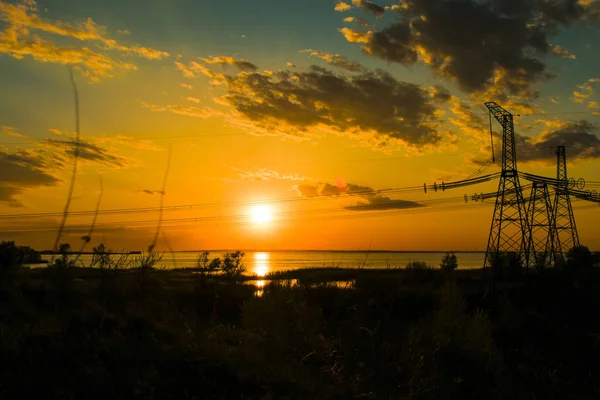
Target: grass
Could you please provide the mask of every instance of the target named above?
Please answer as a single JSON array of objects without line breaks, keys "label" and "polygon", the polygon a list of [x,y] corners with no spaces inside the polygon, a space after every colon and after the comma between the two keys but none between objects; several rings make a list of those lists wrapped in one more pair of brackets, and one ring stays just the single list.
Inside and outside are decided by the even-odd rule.
[{"label": "grass", "polygon": [[[600,394],[600,322],[592,314],[600,305],[600,271],[593,269],[581,277],[559,272],[535,275],[531,279],[500,282],[493,294],[481,280],[481,271],[429,271],[424,276],[405,269],[310,269],[270,274],[259,298],[253,285],[221,277],[147,268],[113,270],[66,268],[18,269],[2,276],[0,291],[0,354],[4,366],[0,370],[0,398],[42,398],[281,399],[434,399],[477,398],[598,398]],[[335,286],[334,282],[353,281],[347,289]]]}]

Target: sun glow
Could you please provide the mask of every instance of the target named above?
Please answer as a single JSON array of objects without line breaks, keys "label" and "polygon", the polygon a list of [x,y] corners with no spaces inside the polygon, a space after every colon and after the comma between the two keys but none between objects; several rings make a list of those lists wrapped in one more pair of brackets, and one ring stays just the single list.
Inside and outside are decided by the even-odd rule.
[{"label": "sun glow", "polygon": [[254,253],[254,264],[255,262],[254,270],[255,274],[259,277],[263,277],[270,271],[269,264],[269,253]]},{"label": "sun glow", "polygon": [[258,225],[264,225],[272,221],[272,211],[270,206],[264,205],[260,205],[252,208],[250,212],[252,222]]}]

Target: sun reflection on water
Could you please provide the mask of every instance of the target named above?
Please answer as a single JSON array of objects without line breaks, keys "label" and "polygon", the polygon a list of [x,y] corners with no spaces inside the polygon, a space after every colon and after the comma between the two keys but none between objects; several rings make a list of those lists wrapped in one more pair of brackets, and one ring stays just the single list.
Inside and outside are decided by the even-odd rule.
[{"label": "sun reflection on water", "polygon": [[265,252],[259,252],[254,254],[253,260],[254,262],[254,267],[253,269],[255,274],[259,277],[263,277],[267,275],[270,271],[269,258],[269,254]]}]

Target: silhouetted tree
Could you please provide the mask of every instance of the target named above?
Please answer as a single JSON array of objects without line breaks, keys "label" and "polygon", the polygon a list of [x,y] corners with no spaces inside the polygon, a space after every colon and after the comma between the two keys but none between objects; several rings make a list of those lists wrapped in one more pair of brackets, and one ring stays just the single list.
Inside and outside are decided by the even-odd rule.
[{"label": "silhouetted tree", "polygon": [[242,260],[245,254],[246,253],[239,251],[239,250],[233,253],[228,253],[224,254],[223,258],[223,262],[221,268],[224,274],[229,277],[236,278],[242,275],[245,270]]},{"label": "silhouetted tree", "polygon": [[442,259],[440,266],[441,269],[447,271],[452,271],[457,269],[458,267],[458,261],[456,255],[452,252],[450,253],[446,253]]},{"label": "silhouetted tree", "polygon": [[568,251],[566,256],[567,260],[567,268],[574,269],[572,270],[589,269],[594,266],[594,256],[587,246],[578,246],[574,247]]},{"label": "silhouetted tree", "polygon": [[28,246],[17,246],[14,241],[2,241],[0,244],[0,269],[4,270],[8,269],[19,268],[24,264],[31,263],[40,262],[41,258],[40,254]]}]

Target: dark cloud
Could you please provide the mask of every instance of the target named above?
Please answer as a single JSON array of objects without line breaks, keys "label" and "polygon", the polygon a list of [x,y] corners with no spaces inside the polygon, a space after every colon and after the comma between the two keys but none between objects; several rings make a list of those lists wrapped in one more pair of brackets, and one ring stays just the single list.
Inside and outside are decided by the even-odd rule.
[{"label": "dark cloud", "polygon": [[402,7],[396,7],[399,18],[393,23],[378,30],[362,33],[345,28],[340,30],[350,42],[363,43],[363,50],[369,54],[387,61],[410,65],[421,59],[441,76],[456,81],[465,92],[480,92],[494,85],[505,87],[507,92],[533,98],[538,94],[531,89],[533,83],[551,78],[543,58],[552,49],[547,39],[557,33],[559,28],[593,16],[592,8],[584,6],[575,0],[467,0],[459,1],[437,0],[405,0]]},{"label": "dark cloud", "polygon": [[[82,160],[86,160],[91,162],[100,163],[109,166],[121,167],[126,165],[127,161],[125,158],[115,154],[111,154],[109,150],[100,146],[84,141],[80,141],[79,146],[79,158]],[[46,144],[50,146],[63,151],[69,157],[74,157],[76,146],[76,142],[72,140],[67,141],[52,139],[47,139]]]},{"label": "dark cloud", "polygon": [[15,197],[23,192],[24,189],[43,186],[54,186],[60,181],[48,172],[49,167],[48,162],[41,154],[33,151],[21,150],[11,153],[4,149],[0,149],[0,201],[4,201],[17,206],[21,204]]},{"label": "dark cloud", "polygon": [[358,6],[374,15],[379,18],[383,17],[383,16],[385,12],[385,8],[367,0],[353,0],[353,3]]},{"label": "dark cloud", "polygon": [[355,205],[346,207],[346,209],[356,211],[384,210],[397,209],[405,209],[418,208],[425,207],[425,205],[417,202],[397,199],[390,199],[389,197],[381,196],[372,196],[367,198],[367,201],[360,201]]},{"label": "dark cloud", "polygon": [[334,197],[344,195],[359,197],[361,199],[356,204],[345,207],[345,209],[355,211],[387,210],[394,209],[404,209],[425,207],[425,205],[417,202],[398,199],[392,199],[381,194],[381,192],[370,187],[366,186],[357,185],[349,183],[345,185],[335,185],[327,183],[320,184],[304,184],[293,186],[301,196],[307,197],[328,196]]},{"label": "dark cloud", "polygon": [[224,75],[220,79],[227,84],[228,93],[218,101],[232,106],[242,117],[245,125],[249,120],[255,128],[271,133],[301,136],[306,135],[309,129],[321,128],[358,135],[367,133],[384,145],[392,138],[413,146],[435,144],[441,140],[441,136],[437,131],[437,103],[444,100],[446,96],[437,94],[434,99],[428,89],[414,84],[400,81],[383,71],[367,71],[351,76],[340,75],[322,67],[312,66],[308,72],[281,71],[277,73],[240,73],[233,77]]},{"label": "dark cloud", "polygon": [[[11,151],[0,148],[0,201],[4,201],[14,206],[22,206],[17,197],[25,190],[31,188],[57,186],[61,181],[54,175],[58,171],[65,168],[71,168],[72,158],[74,154],[75,142],[52,139],[47,139],[42,145],[29,149],[18,149]],[[126,165],[126,159],[98,145],[81,141],[79,159],[87,162],[117,167]]]},{"label": "dark cloud", "polygon": [[532,161],[547,161],[553,165],[556,161],[555,148],[558,146],[567,146],[567,155],[569,162],[578,159],[596,159],[600,158],[600,139],[595,133],[597,130],[597,126],[585,120],[567,123],[563,128],[544,134],[537,138],[530,138],[519,135],[516,136],[517,142],[517,150],[518,160],[523,162]]}]

